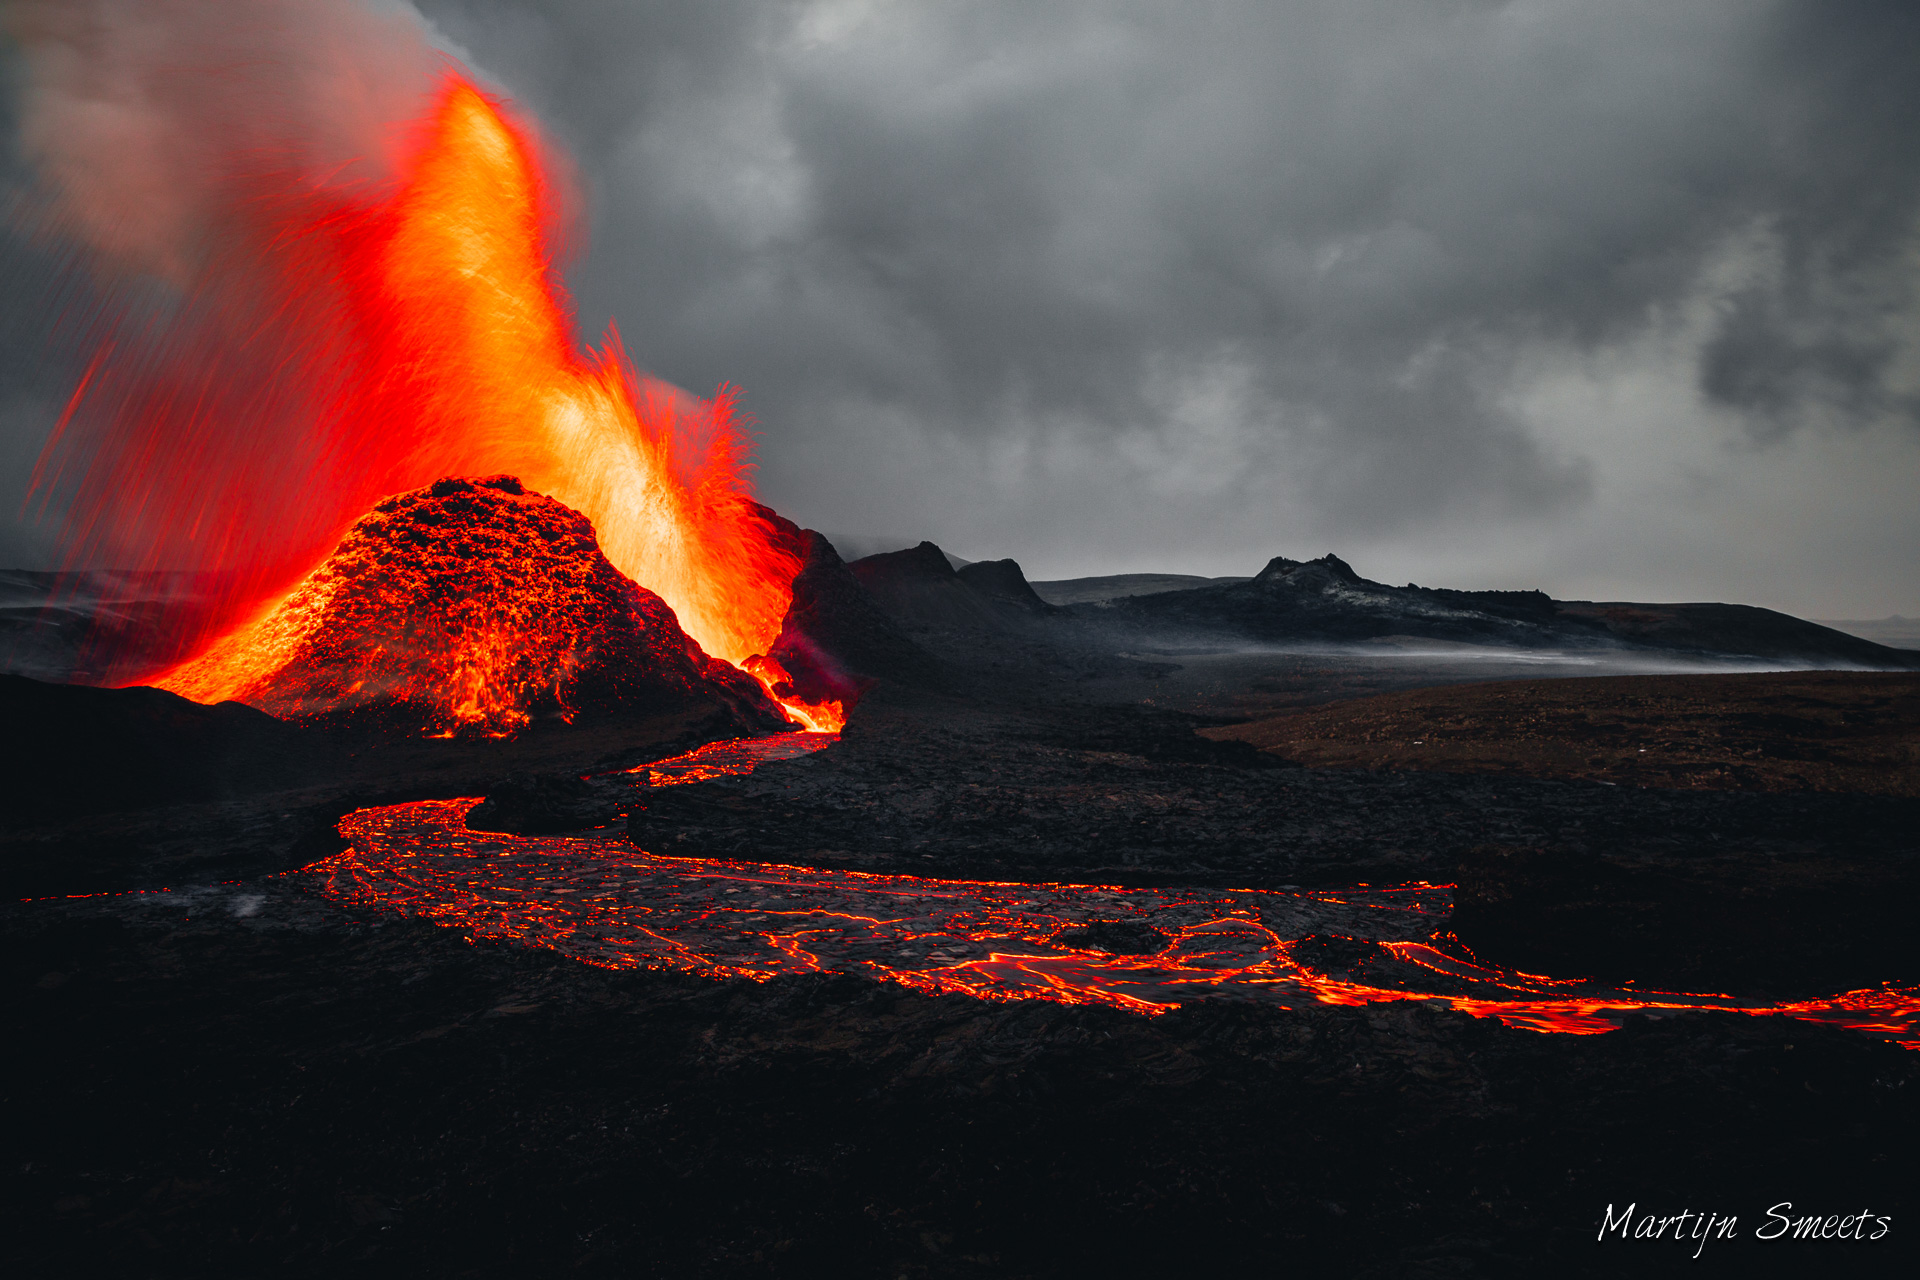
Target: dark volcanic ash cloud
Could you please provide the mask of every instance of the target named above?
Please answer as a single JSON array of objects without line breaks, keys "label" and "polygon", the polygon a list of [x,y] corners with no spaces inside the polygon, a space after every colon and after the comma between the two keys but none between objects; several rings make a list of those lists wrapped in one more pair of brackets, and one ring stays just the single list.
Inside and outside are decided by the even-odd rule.
[{"label": "dark volcanic ash cloud", "polygon": [[570,275],[588,335],[613,317],[640,363],[699,392],[733,380],[763,424],[763,496],[805,523],[838,530],[934,537],[964,556],[1020,555],[1039,576],[1136,568],[1248,573],[1269,555],[1339,550],[1372,576],[1543,588],[1565,595],[1738,598],[1823,615],[1920,610],[1913,489],[1920,476],[1920,163],[1911,151],[1920,112],[1920,17],[1908,6],[1725,2],[1133,5],[420,1],[431,32],[531,108],[574,153],[590,210],[590,250]]}]

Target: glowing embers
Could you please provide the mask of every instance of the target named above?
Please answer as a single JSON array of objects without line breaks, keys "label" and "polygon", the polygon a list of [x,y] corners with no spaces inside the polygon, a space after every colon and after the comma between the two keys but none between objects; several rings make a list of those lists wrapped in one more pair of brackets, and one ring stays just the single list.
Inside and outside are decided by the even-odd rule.
[{"label": "glowing embers", "polygon": [[[1449,955],[1427,941],[1451,907],[1448,888],[1426,884],[1336,892],[1143,889],[1081,885],[972,882],[650,855],[615,837],[533,838],[473,833],[462,824],[473,799],[362,809],[341,824],[354,849],[300,872],[334,900],[428,918],[480,937],[539,945],[605,967],[669,967],[711,975],[760,979],[806,972],[861,973],[933,994],[1105,1004],[1151,1015],[1198,998],[1239,998],[1293,1007],[1427,998],[1534,1030],[1585,1033],[1607,1031],[1632,1012],[1705,1009],[1773,1012],[1856,1027],[1920,1047],[1920,991],[1885,989],[1790,1004],[1747,1005],[1727,996],[1628,991],[1480,966]],[[631,772],[656,785],[750,772],[756,764],[829,745],[829,735],[792,734],[717,745]]]}]

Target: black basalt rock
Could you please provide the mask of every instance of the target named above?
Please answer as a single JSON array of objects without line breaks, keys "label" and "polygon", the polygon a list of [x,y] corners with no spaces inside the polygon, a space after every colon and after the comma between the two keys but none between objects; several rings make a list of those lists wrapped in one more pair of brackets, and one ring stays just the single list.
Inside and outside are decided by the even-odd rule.
[{"label": "black basalt rock", "polygon": [[489,789],[486,799],[469,813],[465,824],[471,830],[525,834],[549,834],[586,829],[601,824],[609,815],[609,806],[592,784],[575,775],[509,773],[506,777]]},{"label": "black basalt rock", "polygon": [[1163,951],[1173,939],[1160,929],[1140,921],[1096,921],[1089,924],[1064,929],[1053,937],[1053,943],[1073,948],[1092,950],[1121,955],[1149,955]]},{"label": "black basalt rock", "polygon": [[1001,601],[977,590],[953,568],[945,553],[935,544],[925,540],[913,548],[863,557],[847,568],[886,613],[904,626],[952,631],[1005,631],[1016,611],[1007,609]]},{"label": "black basalt rock", "polygon": [[10,769],[0,830],[65,812],[80,813],[135,809],[155,804],[221,800],[314,783],[343,766],[345,752],[325,736],[232,701],[206,706],[153,687],[106,689],[50,683],[14,675],[0,675],[0,713],[16,756]]},{"label": "black basalt rock", "polygon": [[[941,689],[947,682],[939,663],[903,633],[898,625],[865,589],[824,536],[805,530],[805,561],[794,582],[792,600],[781,631],[768,654],[788,673],[790,689],[801,699],[814,704],[830,701],[852,702],[877,680],[889,680],[913,687]],[[952,575],[942,556],[941,565]]]},{"label": "black basalt rock", "polygon": [[[1589,976],[1648,988],[1758,991],[1794,997],[1913,980],[1917,973],[1908,939],[1909,904],[1920,889],[1920,861],[1911,850],[1824,850],[1795,854],[1735,847],[1708,857],[1612,856],[1559,848],[1482,845],[1459,857],[1452,930],[1482,961],[1534,972]],[[1911,801],[1867,804],[1892,814],[1911,813]]]},{"label": "black basalt rock", "polygon": [[1033,590],[1017,561],[1010,558],[992,561],[983,561],[967,564],[956,572],[956,576],[973,590],[994,600],[1036,614],[1050,614],[1054,609]]},{"label": "black basalt rock", "polygon": [[1344,561],[1330,553],[1311,561],[1301,562],[1275,556],[1252,581],[1263,586],[1322,587],[1330,580],[1358,585],[1365,581]]}]

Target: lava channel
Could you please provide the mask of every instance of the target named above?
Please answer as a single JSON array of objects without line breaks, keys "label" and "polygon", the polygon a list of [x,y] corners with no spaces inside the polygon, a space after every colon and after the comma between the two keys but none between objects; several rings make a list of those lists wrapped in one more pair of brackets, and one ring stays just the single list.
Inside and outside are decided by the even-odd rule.
[{"label": "lava channel", "polygon": [[[1451,911],[1451,886],[1425,883],[1335,891],[1191,890],[951,880],[649,854],[614,834],[530,837],[471,831],[463,823],[478,797],[359,809],[339,824],[350,850],[289,874],[343,905],[392,911],[464,930],[470,937],[542,947],[606,968],[660,968],[763,981],[784,974],[857,973],[927,993],[1106,1005],[1153,1016],[1195,999],[1239,999],[1290,1008],[1424,999],[1541,1032],[1592,1034],[1617,1028],[1628,1015],[1702,1009],[1785,1015],[1864,1030],[1919,1049],[1920,988],[1881,987],[1799,1002],[1750,1003],[1728,995],[1623,990],[1582,979],[1553,978],[1471,963],[1431,943]],[[828,732],[727,741],[629,771],[637,789],[749,773],[761,763],[804,755],[838,740]]]}]

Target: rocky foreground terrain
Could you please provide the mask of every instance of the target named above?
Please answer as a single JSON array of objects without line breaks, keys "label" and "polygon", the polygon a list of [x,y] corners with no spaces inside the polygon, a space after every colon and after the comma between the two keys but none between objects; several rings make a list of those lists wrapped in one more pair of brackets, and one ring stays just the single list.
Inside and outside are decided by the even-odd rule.
[{"label": "rocky foreground terrain", "polygon": [[[429,923],[347,917],[267,883],[205,890],[132,909],[15,908],[9,921],[7,1268],[13,1275],[652,1275],[1073,1276],[1286,1266],[1383,1277],[1748,1273],[1771,1264],[1820,1275],[1903,1274],[1914,1205],[1907,1176],[1920,1058],[1868,1036],[1774,1018],[1692,1013],[1593,1037],[1545,1036],[1414,1004],[1287,1014],[1212,1003],[1149,1019],[1106,1009],[924,997],[853,978],[723,984],[657,973],[610,974],[535,951],[475,947]],[[1674,1241],[1595,1241],[1602,1210],[1627,1204],[1740,1215],[1743,1239],[1711,1241],[1700,1264]],[[1782,1199],[1813,1212],[1891,1214],[1896,1234],[1883,1241],[1756,1241],[1750,1231]]]},{"label": "rocky foreground terrain", "polygon": [[[473,944],[452,929],[335,906],[272,876],[184,888],[172,892],[24,902],[7,909],[11,1070],[6,1257],[15,1274],[533,1274],[1058,1276],[1289,1263],[1378,1276],[1617,1274],[1780,1263],[1835,1274],[1893,1273],[1912,1258],[1903,1241],[1759,1242],[1748,1233],[1778,1201],[1914,1220],[1906,1182],[1920,1055],[1860,1032],[1730,1013],[1635,1019],[1606,1036],[1543,1035],[1418,1004],[1288,1011],[1204,1001],[1154,1019],[1098,1008],[927,997],[848,977],[721,983],[665,972],[608,973],[535,949]],[[1644,859],[1729,865],[1721,850],[1784,864],[1912,866],[1913,802],[1899,797],[1645,790],[1557,780],[1293,767],[1239,743],[1212,743],[1177,714],[1076,703],[987,708],[940,695],[874,694],[840,745],[746,778],[673,788],[633,819],[650,841],[789,860],[956,875],[1262,883],[1430,877],[1494,850],[1635,851]],[[1910,896],[1878,888],[1809,911],[1806,928],[1738,938],[1675,918],[1681,964],[1710,958],[1751,987],[1791,994],[1829,979],[1906,973],[1899,941]],[[1745,1239],[1713,1241],[1698,1265],[1670,1242],[1594,1241],[1603,1208],[1627,1203],[1740,1214]],[[522,806],[595,803],[592,785],[543,801],[536,772],[521,774]]]},{"label": "rocky foreground terrain", "polygon": [[1920,676],[1805,673],[1538,679],[1431,688],[1350,702],[1318,712],[1288,712],[1201,731],[1209,739],[1248,742],[1281,759],[1318,766],[1574,779],[1665,789],[1920,795]]},{"label": "rocky foreground terrain", "polygon": [[[395,740],[307,730],[144,692],[7,685],[16,733],[48,744],[36,784],[9,796],[4,833],[8,1132],[0,1261],[14,1275],[1112,1276],[1222,1269],[1407,1277],[1696,1273],[1911,1274],[1920,1209],[1909,1187],[1920,1055],[1869,1032],[1720,1011],[1635,1016],[1606,1035],[1545,1035],[1420,1002],[1298,1009],[1203,998],[1155,1018],[1094,1006],[923,995],[854,976],[714,981],[674,971],[613,971],[318,894],[313,876],[281,875],[342,850],[333,822],[351,808],[438,796],[488,796],[469,821],[486,830],[633,832],[635,848],[929,877],[1270,888],[1429,881],[1459,885],[1443,942],[1491,963],[1791,998],[1919,978],[1909,956],[1920,811],[1897,746],[1918,734],[1907,675],[1663,676],[1630,706],[1566,687],[1515,697],[1442,660],[1374,656],[1220,664],[1098,645],[1003,562],[937,571],[925,555],[849,565],[814,545],[781,651],[793,677],[861,695],[840,742],[743,776],[633,792],[590,778],[744,730],[721,704],[485,742]],[[1733,1239],[1596,1240],[1604,1212],[1737,1214]],[[1796,1214],[1886,1216],[1882,1239],[1756,1239],[1771,1205]],[[1315,941],[1329,970],[1364,966],[1364,948],[1330,936]],[[1620,745],[1634,735],[1667,751],[1665,778]],[[1153,945],[1089,926],[1096,953]],[[1743,769],[1689,770],[1731,741]],[[1834,767],[1806,775],[1810,742]]]}]

